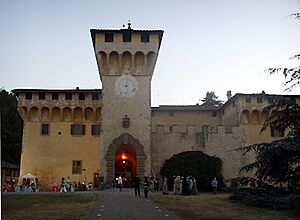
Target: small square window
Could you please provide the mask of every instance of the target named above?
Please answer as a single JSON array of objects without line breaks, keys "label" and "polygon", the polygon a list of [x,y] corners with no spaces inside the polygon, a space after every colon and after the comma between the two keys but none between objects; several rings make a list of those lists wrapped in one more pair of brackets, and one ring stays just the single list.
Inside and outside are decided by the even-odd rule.
[{"label": "small square window", "polygon": [[42,124],[41,129],[41,135],[49,135],[49,124]]},{"label": "small square window", "polygon": [[245,99],[246,103],[251,103],[251,97],[250,98],[249,96],[245,98],[246,100]]},{"label": "small square window", "polygon": [[52,100],[58,100],[59,94],[57,93],[52,93]]},{"label": "small square window", "polygon": [[257,97],[257,103],[262,103],[262,97]]},{"label": "small square window", "polygon": [[39,93],[39,100],[45,100],[45,93]]},{"label": "small square window", "polygon": [[141,33],[141,42],[149,42],[149,33]]},{"label": "small square window", "polygon": [[32,99],[32,93],[25,93],[25,99],[30,100]]},{"label": "small square window", "polygon": [[92,100],[99,100],[99,94],[97,93],[92,93]]},{"label": "small square window", "polygon": [[216,111],[215,113],[214,111],[212,114],[212,117],[216,117],[217,115]]},{"label": "small square window", "polygon": [[71,127],[71,135],[85,135],[85,125],[83,124],[72,124]]},{"label": "small square window", "polygon": [[65,100],[72,100],[72,93],[66,93],[65,96]]},{"label": "small square window", "polygon": [[95,124],[97,125],[92,125],[92,135],[99,136],[100,135],[101,127],[99,124]]},{"label": "small square window", "polygon": [[123,42],[131,42],[131,32],[126,31],[126,32],[123,33]]},{"label": "small square window", "polygon": [[107,33],[105,33],[105,42],[113,42],[114,40],[114,34],[109,32]]},{"label": "small square window", "polygon": [[85,100],[85,94],[83,93],[79,93],[79,100]]},{"label": "small square window", "polygon": [[72,174],[81,174],[82,172],[82,161],[80,160],[73,160],[72,163]]}]

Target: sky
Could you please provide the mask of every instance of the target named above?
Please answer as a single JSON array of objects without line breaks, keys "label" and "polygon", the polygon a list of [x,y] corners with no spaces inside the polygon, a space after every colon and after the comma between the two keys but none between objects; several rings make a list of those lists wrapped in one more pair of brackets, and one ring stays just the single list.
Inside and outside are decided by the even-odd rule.
[{"label": "sky", "polygon": [[153,0],[149,1],[83,0],[0,0],[0,87],[9,90],[19,88],[73,89],[77,86],[83,89],[93,89],[102,87],[96,62],[89,29],[119,29],[130,20],[133,29],[156,30],[164,30],[164,34],[152,81],[152,106],[165,105],[192,105],[198,103],[200,99],[204,97],[207,91],[214,91],[221,100],[226,101],[226,91],[231,90],[233,95],[237,93],[260,93],[264,90],[268,94],[300,94],[299,87],[288,93],[283,91],[285,87],[281,84],[285,79],[280,75],[269,76],[264,70],[270,67],[294,67],[299,66],[299,61],[291,60],[290,57],[300,52],[300,21],[293,18],[291,14],[300,11],[300,2],[296,0],[253,0],[249,1],[233,0]]}]

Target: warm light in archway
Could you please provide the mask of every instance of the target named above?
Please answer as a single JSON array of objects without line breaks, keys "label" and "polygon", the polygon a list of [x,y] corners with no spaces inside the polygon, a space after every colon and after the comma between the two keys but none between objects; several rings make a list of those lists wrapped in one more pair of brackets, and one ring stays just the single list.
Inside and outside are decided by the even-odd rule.
[{"label": "warm light in archway", "polygon": [[123,160],[127,159],[127,156],[125,154],[121,154],[123,155],[121,156]]}]

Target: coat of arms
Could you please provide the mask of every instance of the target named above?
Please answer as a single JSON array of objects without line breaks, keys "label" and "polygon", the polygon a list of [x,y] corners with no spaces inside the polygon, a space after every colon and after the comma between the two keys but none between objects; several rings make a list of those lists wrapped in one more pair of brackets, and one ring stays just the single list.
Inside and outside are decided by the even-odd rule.
[{"label": "coat of arms", "polygon": [[130,126],[130,117],[129,119],[128,115],[125,115],[123,118],[122,123],[124,128],[129,128]]}]

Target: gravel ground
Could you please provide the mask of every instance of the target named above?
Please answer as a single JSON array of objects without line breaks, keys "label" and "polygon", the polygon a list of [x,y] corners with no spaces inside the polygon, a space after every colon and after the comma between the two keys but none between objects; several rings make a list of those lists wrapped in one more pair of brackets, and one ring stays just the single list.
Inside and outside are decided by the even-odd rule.
[{"label": "gravel ground", "polygon": [[103,199],[98,201],[90,214],[86,219],[108,219],[115,220],[119,219],[126,220],[150,220],[165,219],[180,220],[180,218],[174,214],[167,210],[161,207],[148,198],[144,198],[142,192],[141,195],[143,197],[135,197],[134,193],[134,189],[130,189],[125,188],[122,192],[116,189],[110,189],[98,192],[103,195]]}]

